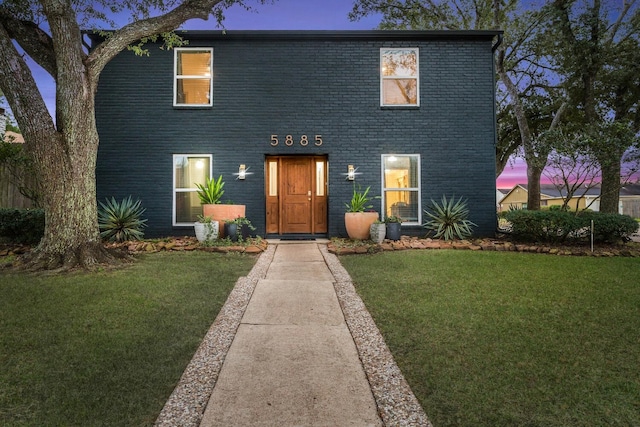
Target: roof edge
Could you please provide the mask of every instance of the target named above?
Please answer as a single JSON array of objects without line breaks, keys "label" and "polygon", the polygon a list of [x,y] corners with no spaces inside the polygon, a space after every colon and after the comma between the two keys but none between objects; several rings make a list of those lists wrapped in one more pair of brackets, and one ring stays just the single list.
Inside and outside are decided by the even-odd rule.
[{"label": "roof edge", "polygon": [[[424,40],[443,39],[490,39],[503,34],[503,30],[380,30],[176,30],[176,33],[188,39],[297,39],[368,39],[401,40],[413,40],[420,39]],[[95,41],[103,38],[92,30],[84,30],[85,34]]]}]

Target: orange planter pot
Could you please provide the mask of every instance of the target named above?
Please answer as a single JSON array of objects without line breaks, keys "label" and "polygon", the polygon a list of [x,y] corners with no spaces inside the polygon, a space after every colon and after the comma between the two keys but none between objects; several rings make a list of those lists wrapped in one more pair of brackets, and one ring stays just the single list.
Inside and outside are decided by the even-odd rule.
[{"label": "orange planter pot", "polygon": [[220,237],[224,237],[223,234],[224,225],[225,221],[232,220],[237,218],[247,216],[245,215],[246,205],[217,204],[205,204],[203,207],[203,216],[212,218],[212,220],[219,222]]},{"label": "orange planter pot", "polygon": [[349,238],[353,239],[362,240],[370,239],[370,227],[378,218],[378,212],[347,212],[345,215],[345,225]]}]

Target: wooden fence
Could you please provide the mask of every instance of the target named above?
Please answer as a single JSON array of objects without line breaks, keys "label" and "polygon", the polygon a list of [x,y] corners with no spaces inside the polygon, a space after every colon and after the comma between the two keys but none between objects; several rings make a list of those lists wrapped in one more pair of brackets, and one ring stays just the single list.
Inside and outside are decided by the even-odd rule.
[{"label": "wooden fence", "polygon": [[0,208],[32,208],[33,206],[32,201],[22,195],[16,185],[14,185],[14,180],[10,170],[6,165],[0,165]]}]

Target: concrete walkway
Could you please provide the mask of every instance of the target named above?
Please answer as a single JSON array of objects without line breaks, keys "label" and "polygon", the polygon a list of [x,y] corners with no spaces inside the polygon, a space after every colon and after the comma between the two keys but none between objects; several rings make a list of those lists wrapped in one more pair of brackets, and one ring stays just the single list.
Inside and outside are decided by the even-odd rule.
[{"label": "concrete walkway", "polygon": [[265,277],[258,281],[224,362],[201,422],[200,427],[225,426],[379,426],[383,423],[378,415],[375,401],[352,337],[348,329],[333,286],[334,279],[316,243],[278,245]]},{"label": "concrete walkway", "polygon": [[431,427],[430,422],[394,360],[381,334],[356,291],[349,275],[336,256],[328,252],[326,243],[288,243],[269,241],[269,245],[246,277],[240,277],[156,420],[155,427],[266,426],[409,426]]}]

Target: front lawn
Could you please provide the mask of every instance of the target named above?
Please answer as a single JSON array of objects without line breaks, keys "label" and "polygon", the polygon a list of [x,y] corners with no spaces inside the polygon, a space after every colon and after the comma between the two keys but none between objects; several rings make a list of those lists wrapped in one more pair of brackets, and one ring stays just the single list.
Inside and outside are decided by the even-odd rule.
[{"label": "front lawn", "polygon": [[55,276],[0,273],[0,425],[22,426],[67,425],[81,426],[116,425],[129,426],[152,425],[239,276],[246,275],[257,259],[251,256],[236,254],[214,254],[203,252],[167,252],[143,256],[138,262],[121,270],[89,274],[83,273]]},{"label": "front lawn", "polygon": [[444,250],[387,252],[373,255],[343,256],[339,259],[351,275],[358,291],[379,327],[397,362],[434,426],[640,426],[640,260],[636,258],[565,257],[533,254]]}]

